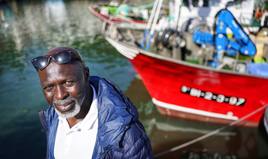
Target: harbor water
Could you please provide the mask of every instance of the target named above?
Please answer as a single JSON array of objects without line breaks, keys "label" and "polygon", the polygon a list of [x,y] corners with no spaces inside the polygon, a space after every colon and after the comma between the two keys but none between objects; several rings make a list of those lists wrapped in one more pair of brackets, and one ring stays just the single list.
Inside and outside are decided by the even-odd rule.
[{"label": "harbor water", "polygon": [[120,55],[100,34],[102,26],[101,22],[88,12],[88,6],[95,1],[78,0],[76,1],[67,0],[47,1],[43,0],[27,1],[8,1],[0,0],[0,118],[0,159],[38,159],[45,158],[46,148],[46,144],[45,133],[42,131],[37,112],[48,107],[42,93],[38,77],[34,69],[31,65],[31,59],[42,54],[51,48],[61,46],[73,47],[77,49],[81,52],[86,64],[90,69],[90,74],[103,77],[108,79],[117,85],[131,100],[136,106],[139,113],[139,117],[142,122],[151,141],[155,158],[183,159],[236,159],[241,158],[243,159],[268,158],[268,138],[261,128],[229,127],[211,136],[204,139],[185,146],[177,147],[194,141],[199,137],[214,131],[223,127],[225,125],[218,125],[172,118],[159,114],[142,82],[131,65],[126,58]]}]

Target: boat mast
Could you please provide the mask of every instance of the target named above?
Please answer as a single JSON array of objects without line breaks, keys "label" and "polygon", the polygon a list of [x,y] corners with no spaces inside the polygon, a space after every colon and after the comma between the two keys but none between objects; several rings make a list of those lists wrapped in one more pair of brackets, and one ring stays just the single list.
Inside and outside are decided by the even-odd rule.
[{"label": "boat mast", "polygon": [[[163,1],[164,0],[156,0],[156,1],[153,8],[152,12],[149,19],[147,27],[146,26],[147,30],[145,32],[145,48],[147,51],[150,47],[150,43],[151,44],[153,39],[154,33],[156,26],[157,22],[159,18],[160,13]],[[147,35],[147,31],[150,30],[149,35]]]},{"label": "boat mast", "polygon": [[176,28],[174,28],[178,31],[180,25],[179,25],[181,13],[182,1],[183,0],[175,0],[175,16],[176,14],[175,20]]}]

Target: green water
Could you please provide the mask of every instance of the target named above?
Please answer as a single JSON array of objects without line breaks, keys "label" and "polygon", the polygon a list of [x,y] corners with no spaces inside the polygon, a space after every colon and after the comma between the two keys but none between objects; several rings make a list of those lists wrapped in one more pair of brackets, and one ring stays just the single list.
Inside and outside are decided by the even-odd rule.
[{"label": "green water", "polygon": [[[68,46],[76,48],[80,51],[87,65],[89,66],[91,75],[97,75],[107,78],[119,86],[138,108],[141,120],[144,125],[151,140],[154,152],[156,154],[186,142],[220,127],[203,123],[189,121],[178,119],[168,118],[159,114],[151,102],[148,93],[141,82],[138,78],[130,63],[100,36],[101,22],[91,15],[88,11],[87,7],[92,2],[83,0],[75,1],[46,1],[42,0],[30,1],[9,1],[7,4],[0,0],[0,118],[0,159],[13,159],[17,158],[28,159],[34,159],[45,158],[45,135],[42,131],[37,114],[39,110],[46,108],[46,103],[40,88],[38,78],[35,71],[31,65],[30,60],[46,51],[50,48],[60,46]],[[201,153],[217,154],[239,158],[267,158],[268,154],[267,138],[260,136],[259,129],[241,128],[228,129],[223,133],[189,146],[180,150],[173,152],[158,158],[190,158],[189,156],[195,156]]]}]

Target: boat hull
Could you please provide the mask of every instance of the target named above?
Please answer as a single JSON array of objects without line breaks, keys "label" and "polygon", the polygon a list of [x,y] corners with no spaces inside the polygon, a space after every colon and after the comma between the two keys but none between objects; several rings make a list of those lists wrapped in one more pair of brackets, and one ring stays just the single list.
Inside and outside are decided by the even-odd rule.
[{"label": "boat hull", "polygon": [[[194,65],[169,59],[137,49],[107,40],[118,49],[117,50],[128,58],[141,78],[151,97],[153,102],[161,113],[172,116],[187,118],[205,121],[221,123],[231,123],[243,119],[243,121],[238,124],[250,126],[257,126],[264,112],[264,108],[268,101],[267,86],[268,79],[244,74],[238,74],[230,72],[216,70],[211,68],[198,65]],[[251,113],[260,109],[262,109],[248,118],[244,118]]]}]

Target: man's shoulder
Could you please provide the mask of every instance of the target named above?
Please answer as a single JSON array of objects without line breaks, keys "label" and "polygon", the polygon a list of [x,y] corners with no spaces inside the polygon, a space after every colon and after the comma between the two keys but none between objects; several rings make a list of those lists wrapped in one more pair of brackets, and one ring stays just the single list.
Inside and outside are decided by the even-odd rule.
[{"label": "man's shoulder", "polygon": [[90,84],[95,88],[97,95],[98,101],[99,121],[101,126],[99,131],[100,141],[97,143],[104,147],[109,147],[109,145],[113,145],[113,157],[120,156],[123,158],[133,158],[133,156],[138,156],[142,158],[151,158],[151,148],[149,139],[146,134],[144,128],[138,119],[138,115],[136,107],[132,103],[122,92],[116,85],[109,81],[103,78],[97,77],[90,77]]},{"label": "man's shoulder", "polygon": [[89,81],[92,86],[93,84],[93,86],[97,91],[98,92],[103,91],[107,92],[105,91],[119,91],[121,92],[119,88],[112,82],[104,78],[97,76],[90,76],[90,80]]},{"label": "man's shoulder", "polygon": [[90,84],[93,85],[93,86],[97,93],[98,104],[98,108],[99,112],[108,112],[106,111],[112,112],[119,117],[120,116],[131,116],[136,119],[138,115],[136,108],[132,103],[122,92],[116,85],[109,81],[103,78],[93,76],[93,77],[90,78]]}]

